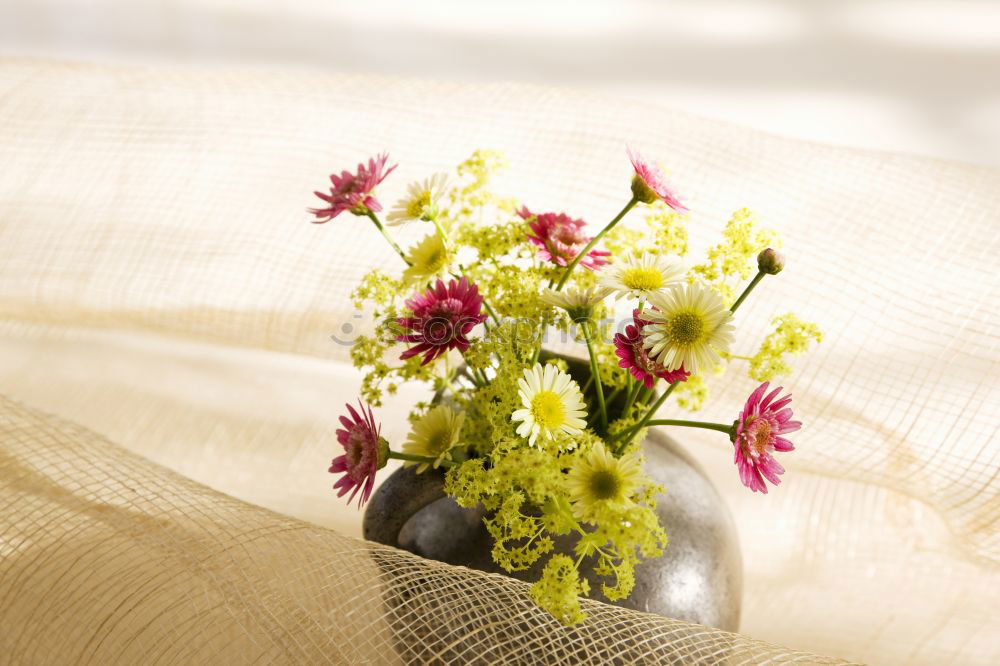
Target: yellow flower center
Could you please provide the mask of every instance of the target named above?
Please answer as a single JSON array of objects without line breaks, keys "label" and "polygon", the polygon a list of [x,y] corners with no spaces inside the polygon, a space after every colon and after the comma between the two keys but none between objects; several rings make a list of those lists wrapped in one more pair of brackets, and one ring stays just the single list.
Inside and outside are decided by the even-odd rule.
[{"label": "yellow flower center", "polygon": [[436,272],[442,268],[446,258],[445,252],[440,248],[435,248],[430,254],[423,258],[422,264],[424,269],[428,272]]},{"label": "yellow flower center", "polygon": [[437,235],[426,240],[411,251],[409,258],[411,265],[404,273],[404,278],[409,279],[416,277],[429,277],[439,274],[447,265],[449,258],[447,250]]},{"label": "yellow flower center", "polygon": [[751,417],[746,424],[747,442],[753,454],[759,456],[763,454],[770,443],[772,430],[769,420],[765,418]]},{"label": "yellow flower center", "polygon": [[442,428],[431,433],[427,439],[426,445],[428,454],[432,456],[436,456],[446,451],[450,446],[452,438],[452,434],[450,430],[446,428]]},{"label": "yellow flower center", "polygon": [[596,500],[606,500],[617,496],[620,492],[622,485],[621,480],[617,474],[607,470],[598,470],[593,473],[590,478],[590,491]]},{"label": "yellow flower center", "polygon": [[699,341],[703,336],[705,327],[703,319],[698,314],[691,312],[683,312],[673,315],[668,322],[668,328],[671,339],[675,344],[688,345]]},{"label": "yellow flower center", "polygon": [[431,205],[431,193],[425,190],[409,202],[406,210],[408,217],[420,219],[425,214],[425,210]]},{"label": "yellow flower center", "polygon": [[531,400],[531,414],[535,422],[543,428],[551,430],[558,428],[566,422],[566,410],[559,395],[551,391],[539,391]]},{"label": "yellow flower center", "polygon": [[622,276],[623,283],[630,289],[649,291],[660,289],[664,283],[663,275],[659,271],[654,268],[648,267],[640,267],[626,270]]}]

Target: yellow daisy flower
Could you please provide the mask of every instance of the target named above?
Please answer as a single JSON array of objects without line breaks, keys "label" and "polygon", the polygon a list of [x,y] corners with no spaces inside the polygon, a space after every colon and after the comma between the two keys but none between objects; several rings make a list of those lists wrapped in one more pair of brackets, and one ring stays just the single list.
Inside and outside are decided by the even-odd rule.
[{"label": "yellow daisy flower", "polygon": [[644,481],[638,453],[632,451],[616,459],[605,447],[603,443],[598,442],[591,449],[576,456],[567,478],[567,485],[574,515],[579,519],[594,522],[606,508],[624,508],[632,503],[631,496]]},{"label": "yellow daisy flower", "polygon": [[720,352],[728,352],[734,336],[734,328],[731,322],[732,314],[715,291],[696,283],[687,285],[675,285],[665,292],[651,295],[648,302],[654,307],[643,311],[642,318],[652,323],[642,327],[643,346],[653,358],[670,372],[682,368],[692,374],[712,368],[721,361]]},{"label": "yellow daisy flower", "polygon": [[387,225],[394,226],[413,220],[431,221],[438,213],[439,200],[447,186],[447,176],[440,172],[421,182],[410,183],[407,195],[397,203],[387,215],[386,220]]},{"label": "yellow daisy flower", "polygon": [[580,434],[586,426],[586,413],[582,394],[578,385],[570,376],[553,365],[541,365],[536,363],[533,368],[523,370],[523,378],[518,380],[519,394],[524,407],[513,412],[511,421],[520,423],[516,431],[519,436],[528,438],[532,446],[540,436],[547,440],[559,434],[572,436]]},{"label": "yellow daisy flower", "polygon": [[[402,448],[403,453],[434,458],[433,468],[437,468],[453,448],[458,445],[461,429],[464,423],[465,415],[444,405],[439,405],[429,411],[415,423]],[[431,463],[403,462],[405,467],[418,465],[417,474],[427,470]]]},{"label": "yellow daisy flower", "polygon": [[599,278],[599,284],[615,292],[617,298],[631,297],[646,301],[652,294],[665,292],[674,284],[683,279],[684,273],[683,266],[677,261],[673,261],[662,255],[640,254],[628,255],[623,261],[604,268]]},{"label": "yellow daisy flower", "polygon": [[444,276],[449,271],[450,255],[439,234],[435,233],[427,236],[416,245],[411,248],[407,257],[410,264],[404,271],[402,277],[405,282],[426,282],[434,278]]}]

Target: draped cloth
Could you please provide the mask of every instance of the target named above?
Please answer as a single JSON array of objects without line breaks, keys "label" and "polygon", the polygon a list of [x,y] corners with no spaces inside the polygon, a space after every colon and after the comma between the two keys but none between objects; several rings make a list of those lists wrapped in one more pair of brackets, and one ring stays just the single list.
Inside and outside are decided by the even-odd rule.
[{"label": "draped cloth", "polygon": [[[793,141],[681,114],[639,101],[512,85],[467,86],[355,76],[103,67],[8,59],[0,63],[0,534],[0,653],[13,663],[329,662],[382,663],[646,661],[689,663],[823,662],[993,663],[997,662],[998,514],[1000,172],[986,168]],[[305,211],[329,174],[387,148],[400,166],[378,190],[385,205],[401,195],[409,181],[449,168],[480,147],[502,149],[511,164],[496,186],[536,210],[564,210],[599,227],[629,197],[626,141],[668,164],[691,209],[691,257],[698,258],[733,211],[746,206],[785,237],[786,270],[757,289],[737,316],[737,355],[752,355],[775,315],[791,311],[822,326],[826,339],[783,380],[805,425],[786,456],[784,482],[764,497],[740,486],[728,442],[710,433],[683,433],[682,441],[703,465],[734,513],[745,563],[743,621],[738,635],[587,601],[588,622],[566,629],[533,606],[518,581],[427,561],[360,540],[360,513],[334,497],[327,468],[337,448],[332,433],[343,403],[355,397],[361,376],[349,364],[350,342],[364,324],[347,297],[363,272],[400,261],[366,220],[346,216],[316,227]],[[731,422],[754,385],[737,366],[710,382],[712,392],[699,419]],[[409,404],[428,395],[426,387],[405,387],[377,411],[389,441],[402,442]],[[393,231],[405,247],[430,231],[416,222]]]}]

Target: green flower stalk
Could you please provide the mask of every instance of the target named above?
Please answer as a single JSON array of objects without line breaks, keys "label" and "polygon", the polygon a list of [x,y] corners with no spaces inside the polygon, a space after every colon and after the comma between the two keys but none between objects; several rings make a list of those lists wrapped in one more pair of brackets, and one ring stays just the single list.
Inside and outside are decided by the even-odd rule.
[{"label": "green flower stalk", "polygon": [[599,408],[601,432],[606,432],[608,424],[607,410],[604,397],[603,384],[599,378],[599,371],[596,353],[594,347],[594,337],[591,328],[593,324],[588,320],[583,320],[580,325],[584,336],[588,351],[592,376],[598,378],[594,383]]},{"label": "green flower stalk", "polygon": [[640,421],[617,437],[613,436],[608,439],[610,443],[622,445],[626,444],[638,434],[643,429],[647,427],[655,414],[679,384],[675,383],[668,386],[659,397],[648,409]]},{"label": "green flower stalk", "polygon": [[391,237],[385,229],[381,222],[373,211],[369,209],[366,213],[383,237],[392,248],[402,259],[408,266],[412,265],[411,261],[407,258],[405,254],[396,242]]},{"label": "green flower stalk", "polygon": [[776,275],[783,270],[785,262],[784,256],[771,248],[767,248],[758,255],[758,272],[750,283],[740,295],[729,310],[734,313],[760,281],[767,275]]},{"label": "green flower stalk", "polygon": [[713,430],[725,433],[732,438],[734,434],[733,425],[720,424],[716,423],[685,420],[661,419],[654,419],[647,422],[647,426],[674,426],[698,428]]},{"label": "green flower stalk", "polygon": [[555,289],[558,291],[563,288],[573,271],[583,258],[589,255],[590,252],[603,237],[614,228],[637,203],[639,203],[639,199],[633,196],[621,211],[595,236],[590,241],[576,256],[565,269]]},{"label": "green flower stalk", "polygon": [[436,467],[441,466],[450,467],[456,464],[448,460],[439,460],[434,457],[403,453],[404,452],[389,451],[388,456],[389,459],[395,459],[421,465],[423,467]]},{"label": "green flower stalk", "polygon": [[733,304],[730,308],[730,312],[734,313],[749,295],[752,291],[767,274],[763,271],[759,271]]}]

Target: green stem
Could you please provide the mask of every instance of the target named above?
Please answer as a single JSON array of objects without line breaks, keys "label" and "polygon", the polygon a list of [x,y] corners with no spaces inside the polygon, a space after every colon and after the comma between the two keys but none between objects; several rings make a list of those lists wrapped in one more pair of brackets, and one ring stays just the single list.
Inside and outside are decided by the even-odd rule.
[{"label": "green stem", "polygon": [[457,375],[457,369],[453,368],[449,368],[441,379],[440,391],[454,394],[453,384]]},{"label": "green stem", "polygon": [[634,436],[634,435],[647,426],[655,413],[666,400],[677,385],[677,382],[669,386],[649,409],[641,421],[631,428],[612,440],[613,441],[621,440],[626,442]]},{"label": "green stem", "polygon": [[479,374],[477,369],[467,366],[466,368],[465,375],[472,383],[476,388],[480,388],[484,385],[482,380]]},{"label": "green stem", "polygon": [[733,428],[732,424],[729,425],[707,422],[683,420],[661,419],[655,419],[648,422],[648,426],[677,426],[701,428],[719,431],[731,436]]},{"label": "green stem", "polygon": [[629,392],[625,405],[622,411],[623,415],[627,414],[634,403],[639,392],[643,385],[642,383],[630,378],[630,380],[634,385]]},{"label": "green stem", "polygon": [[496,324],[500,324],[500,319],[492,308],[487,301],[483,300],[482,303],[488,314],[493,320]]},{"label": "green stem", "polygon": [[758,271],[757,275],[753,279],[735,302],[730,309],[731,313],[734,313],[750,293],[763,278],[767,274],[762,271]]},{"label": "green stem", "polygon": [[542,343],[540,338],[537,346],[534,351],[529,365],[532,367],[537,363],[541,352]]},{"label": "green stem", "polygon": [[632,198],[612,221],[607,224],[576,256],[566,268],[555,290],[560,291],[577,265],[602,238],[607,233],[640,201],[634,195]]},{"label": "green stem", "polygon": [[610,395],[606,396],[606,401],[608,405],[611,405],[618,395],[625,388],[622,386],[616,388],[612,391]]},{"label": "green stem", "polygon": [[376,227],[381,233],[385,239],[403,260],[408,265],[412,265],[396,242],[391,238],[378,218],[373,211],[368,210],[367,215],[373,222]]},{"label": "green stem", "polygon": [[445,459],[438,462],[436,458],[398,452],[390,450],[388,454],[388,459],[395,459],[403,461],[422,463],[427,463],[433,466],[437,463],[442,466],[455,466],[454,462]]},{"label": "green stem", "polygon": [[592,342],[592,334],[590,330],[590,322],[584,320],[581,324],[587,346],[591,368],[591,376],[593,377],[600,413],[601,431],[606,432],[607,428],[607,413],[603,390],[603,385],[600,379],[597,357]]},{"label": "green stem", "polygon": [[436,229],[438,234],[441,239],[446,251],[450,251],[450,246],[446,235],[438,220],[436,215],[430,218]]}]

